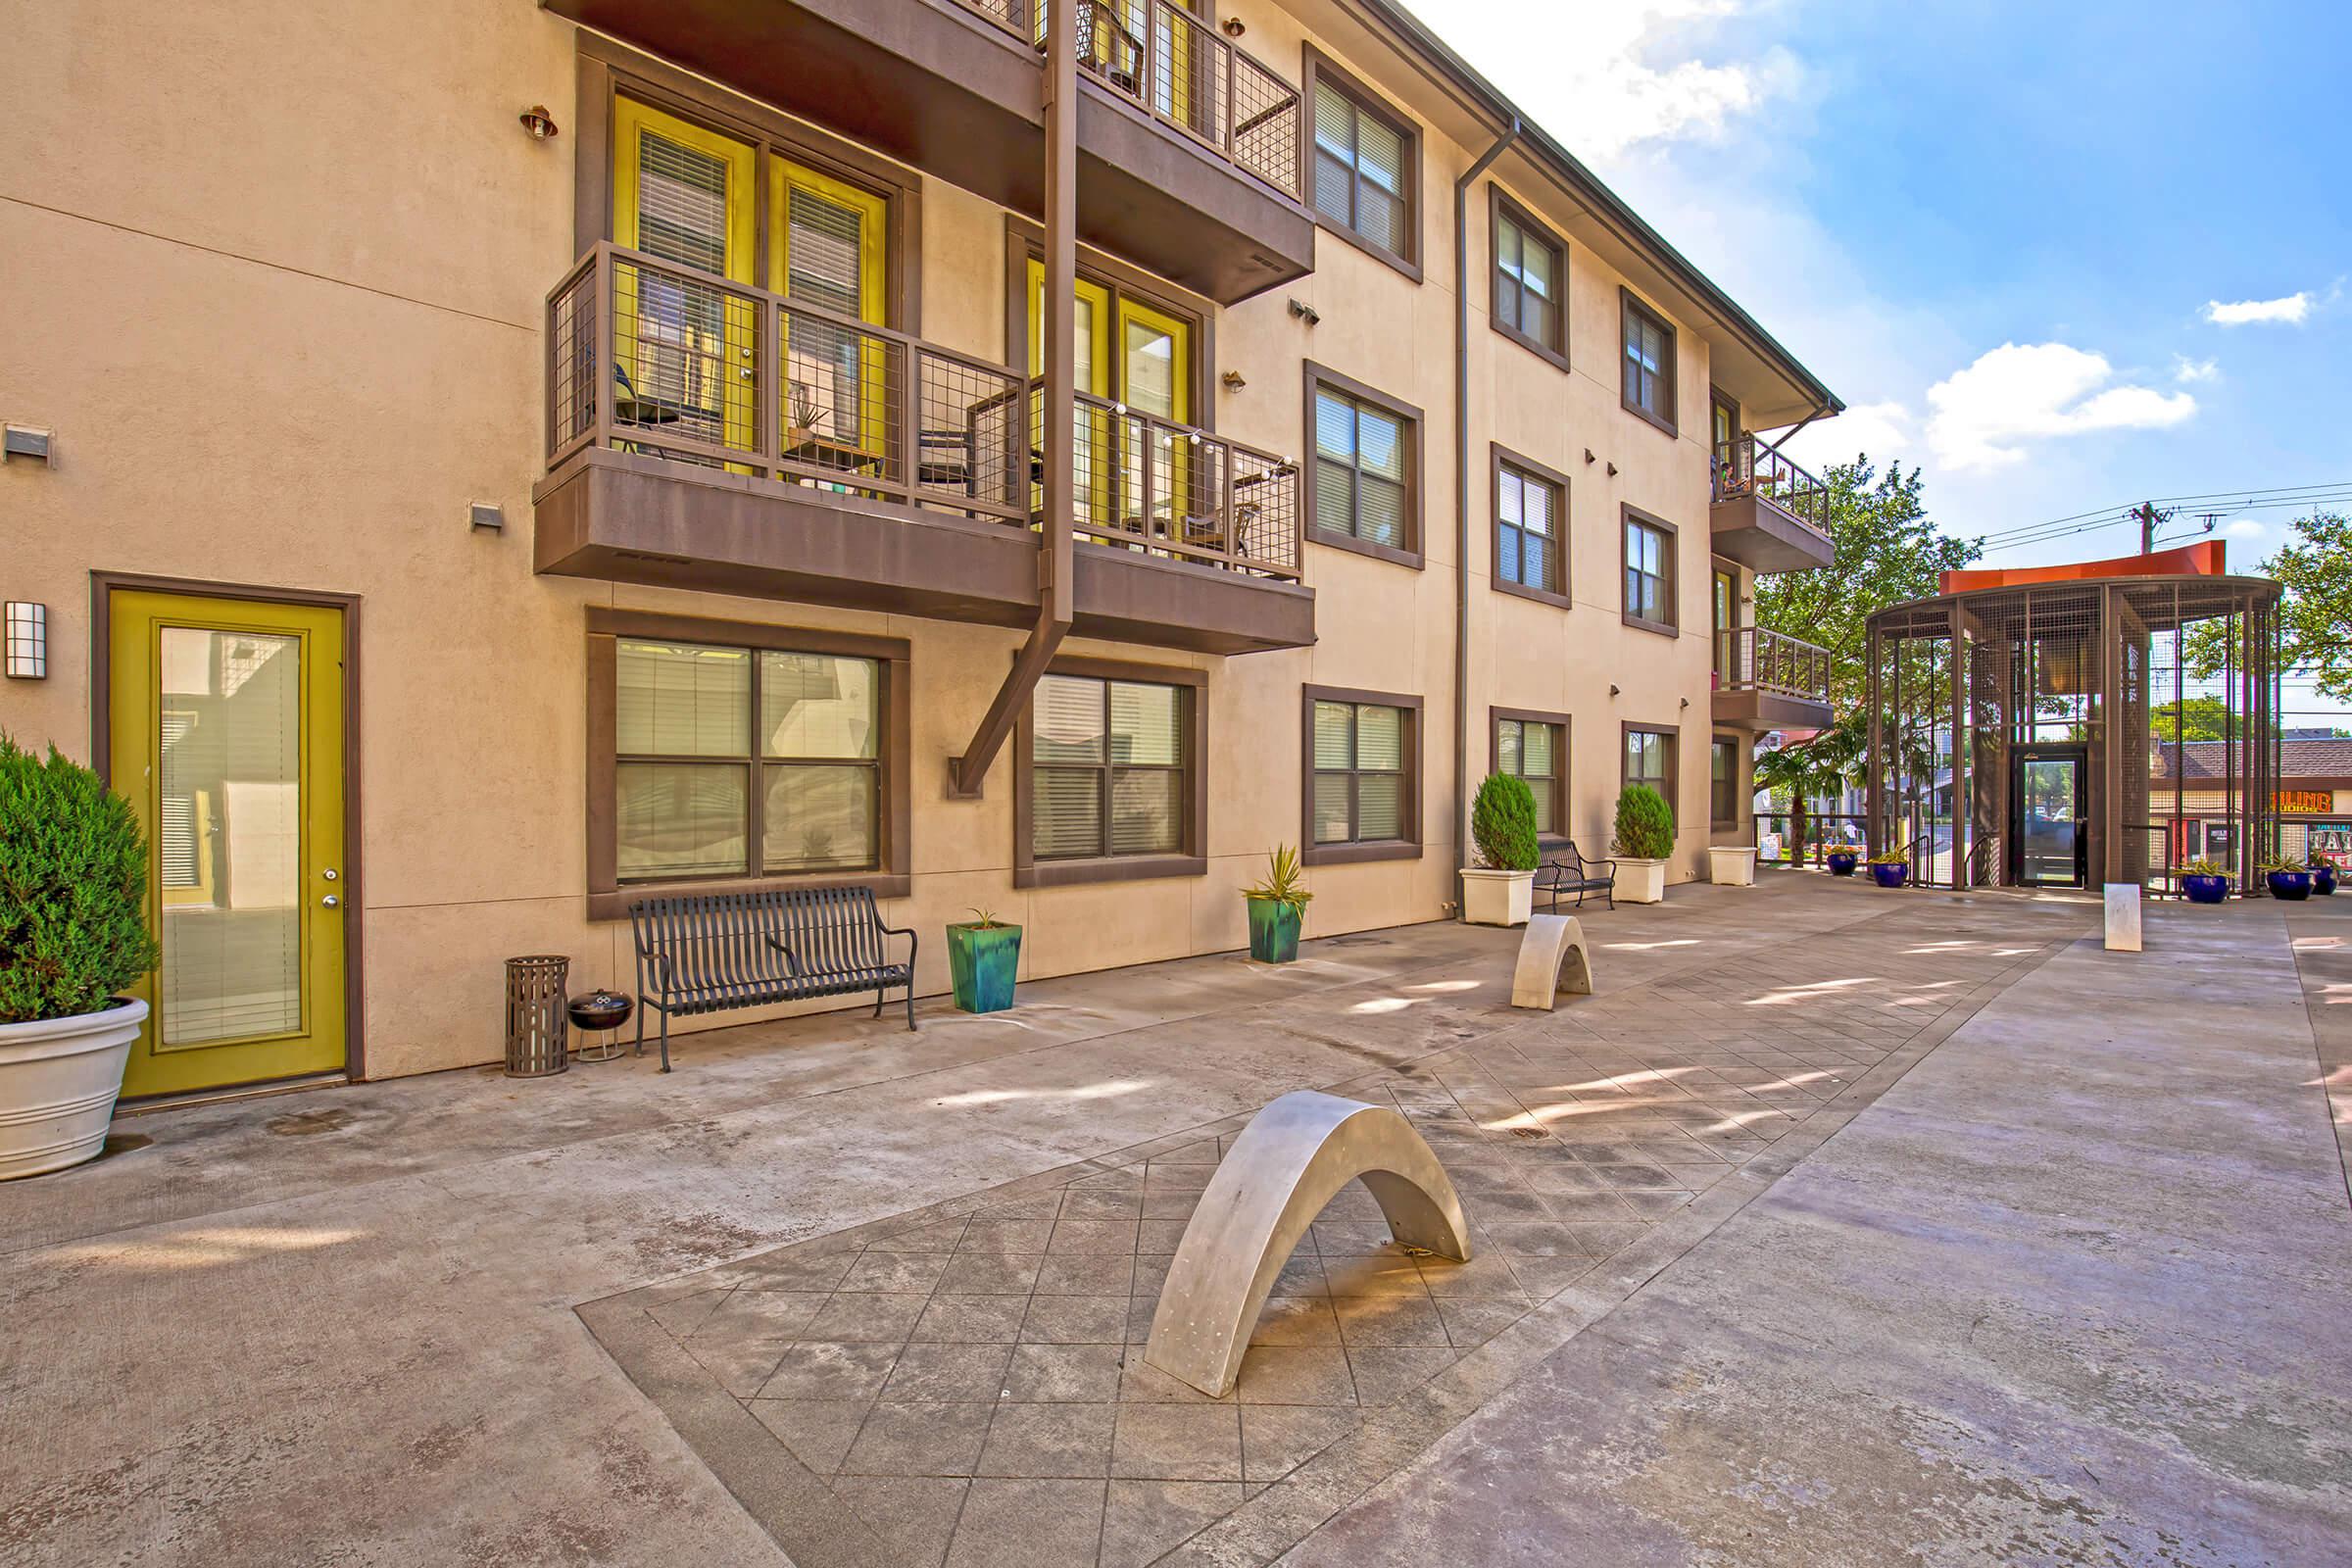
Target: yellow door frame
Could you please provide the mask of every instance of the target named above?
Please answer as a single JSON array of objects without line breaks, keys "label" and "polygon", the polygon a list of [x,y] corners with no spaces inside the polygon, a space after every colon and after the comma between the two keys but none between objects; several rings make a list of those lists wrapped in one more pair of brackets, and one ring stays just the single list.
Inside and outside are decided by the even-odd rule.
[{"label": "yellow door frame", "polygon": [[[300,665],[298,786],[302,805],[296,877],[302,996],[299,1027],[288,1031],[175,1047],[163,1044],[159,967],[132,989],[152,1009],[125,1070],[123,1094],[132,1097],[168,1094],[346,1069],[352,1062],[350,895],[356,884],[349,834],[346,725],[354,694],[346,665],[351,609],[333,604],[263,601],[146,589],[102,589],[106,596],[106,769],[114,789],[129,801],[148,838],[147,919],[159,936],[166,935],[160,869],[162,684],[161,644],[165,627],[293,637]],[[319,902],[330,893],[338,898],[332,909]]]},{"label": "yellow door frame", "polygon": [[[613,105],[612,229],[614,244],[640,250],[640,152],[643,137],[649,133],[723,162],[727,170],[725,257],[721,276],[736,283],[757,287],[757,150],[752,144],[714,132],[624,96]],[[759,353],[752,323],[741,311],[725,309],[719,341],[697,331],[685,346],[729,372],[756,366]],[[723,384],[715,390],[725,444],[742,450],[757,447],[756,398],[748,408]],[[616,308],[613,313],[614,353],[641,391],[651,384],[640,350],[638,318]],[[643,279],[635,285],[642,308]]]},{"label": "yellow door frame", "polygon": [[[859,229],[858,319],[872,325],[887,325],[888,208],[885,198],[778,156],[770,156],[770,292],[790,297],[790,194],[796,187],[858,214]],[[858,354],[859,408],[857,421],[859,443],[868,452],[883,454],[888,436],[885,346],[878,337],[860,336]],[[779,438],[787,448],[794,415],[784,364],[777,366]],[[789,319],[779,332],[779,352],[789,354]]]},{"label": "yellow door frame", "polygon": [[[1160,416],[1188,426],[1191,422],[1191,324],[1180,318],[1152,308],[1123,294],[1117,300],[1116,348],[1122,398],[1132,406],[1134,398],[1128,352],[1129,326],[1138,325],[1166,337],[1171,345],[1171,413]],[[1167,458],[1165,492],[1158,499],[1166,505],[1169,536],[1181,543],[1192,486],[1189,451],[1178,451],[1176,438],[1166,437],[1156,443]],[[1142,499],[1140,481],[1125,503],[1130,510],[1140,511]]]}]

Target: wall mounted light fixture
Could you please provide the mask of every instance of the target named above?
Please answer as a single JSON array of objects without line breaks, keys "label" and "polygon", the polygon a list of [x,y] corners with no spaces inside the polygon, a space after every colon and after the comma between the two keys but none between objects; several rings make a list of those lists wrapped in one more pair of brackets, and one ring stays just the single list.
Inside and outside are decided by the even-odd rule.
[{"label": "wall mounted light fixture", "polygon": [[44,604],[28,602],[7,602],[0,613],[5,625],[4,666],[7,677],[23,679],[41,679],[46,677],[46,608]]},{"label": "wall mounted light fixture", "polygon": [[520,122],[533,139],[543,141],[554,139],[559,133],[559,128],[546,106],[535,104],[522,112],[518,118]]},{"label": "wall mounted light fixture", "polygon": [[1220,382],[1226,389],[1236,391],[1243,389],[1247,384],[1245,376],[1238,370],[1228,369],[1221,374]]},{"label": "wall mounted light fixture", "polygon": [[1244,35],[1246,28],[1245,24],[1238,16],[1229,16],[1222,24],[1223,30],[1229,37],[1238,38]]},{"label": "wall mounted light fixture", "polygon": [[1310,327],[1320,322],[1320,316],[1312,307],[1293,297],[1288,302],[1289,314],[1294,318],[1301,319]]}]

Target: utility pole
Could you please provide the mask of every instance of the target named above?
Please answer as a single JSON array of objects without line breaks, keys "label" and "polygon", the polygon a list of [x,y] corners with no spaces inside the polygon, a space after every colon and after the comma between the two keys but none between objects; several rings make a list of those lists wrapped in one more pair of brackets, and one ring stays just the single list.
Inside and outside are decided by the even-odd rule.
[{"label": "utility pole", "polygon": [[2143,556],[2153,554],[2156,529],[2175,515],[2174,510],[2158,510],[2150,500],[2132,510],[2126,514],[2139,521],[2141,533],[2141,552]]}]

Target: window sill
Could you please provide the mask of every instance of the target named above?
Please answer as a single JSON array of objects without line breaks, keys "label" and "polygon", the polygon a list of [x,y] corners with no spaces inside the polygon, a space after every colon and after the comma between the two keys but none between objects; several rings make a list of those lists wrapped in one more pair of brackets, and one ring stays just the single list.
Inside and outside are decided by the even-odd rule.
[{"label": "window sill", "polygon": [[1661,416],[1623,397],[1621,392],[1621,405],[1625,412],[1671,437],[1679,437],[1679,425],[1673,420]]},{"label": "window sill", "polygon": [[1149,855],[1040,861],[1014,867],[1013,884],[1017,889],[1094,884],[1138,880],[1205,876],[1206,858],[1181,855]]},{"label": "window sill", "polygon": [[1490,578],[1491,587],[1496,592],[1549,605],[1565,611],[1574,609],[1574,601],[1566,592],[1558,592],[1498,578]]},{"label": "window sill", "polygon": [[1307,538],[1313,543],[1420,570],[1425,568],[1425,558],[1422,552],[1384,545],[1317,527],[1308,529]]},{"label": "window sill", "polygon": [[1495,333],[1521,346],[1565,373],[1571,370],[1570,363],[1565,353],[1523,331],[1489,315],[1490,324]]},{"label": "window sill", "polygon": [[903,872],[869,871],[839,873],[813,873],[775,877],[725,879],[700,879],[625,884],[615,889],[592,890],[588,893],[588,918],[592,921],[626,920],[630,904],[642,899],[698,895],[715,896],[826,886],[862,886],[871,890],[877,899],[906,898],[910,893],[910,877]]},{"label": "window sill", "polygon": [[[1417,262],[1371,241],[1352,229],[1324,217],[1318,212],[1315,216],[1316,225],[1321,231],[1331,233],[1361,252],[1385,264],[1417,284],[1423,281],[1422,270]],[[1418,210],[1411,213],[1408,221],[1418,221]]]},{"label": "window sill", "polygon": [[1421,858],[1424,848],[1419,842],[1398,840],[1308,845],[1300,853],[1301,863],[1305,865],[1332,865]]},{"label": "window sill", "polygon": [[1649,619],[1628,611],[1622,613],[1623,624],[1670,638],[1677,638],[1681,635],[1678,625]]}]

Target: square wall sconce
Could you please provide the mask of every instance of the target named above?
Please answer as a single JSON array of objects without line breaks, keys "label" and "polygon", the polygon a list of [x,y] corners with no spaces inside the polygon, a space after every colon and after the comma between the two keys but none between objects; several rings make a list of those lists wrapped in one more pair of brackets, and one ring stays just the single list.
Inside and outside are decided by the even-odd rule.
[{"label": "square wall sconce", "polygon": [[4,624],[4,668],[8,678],[40,679],[46,677],[46,608],[44,604],[27,602],[7,602],[0,613],[0,624]]}]

